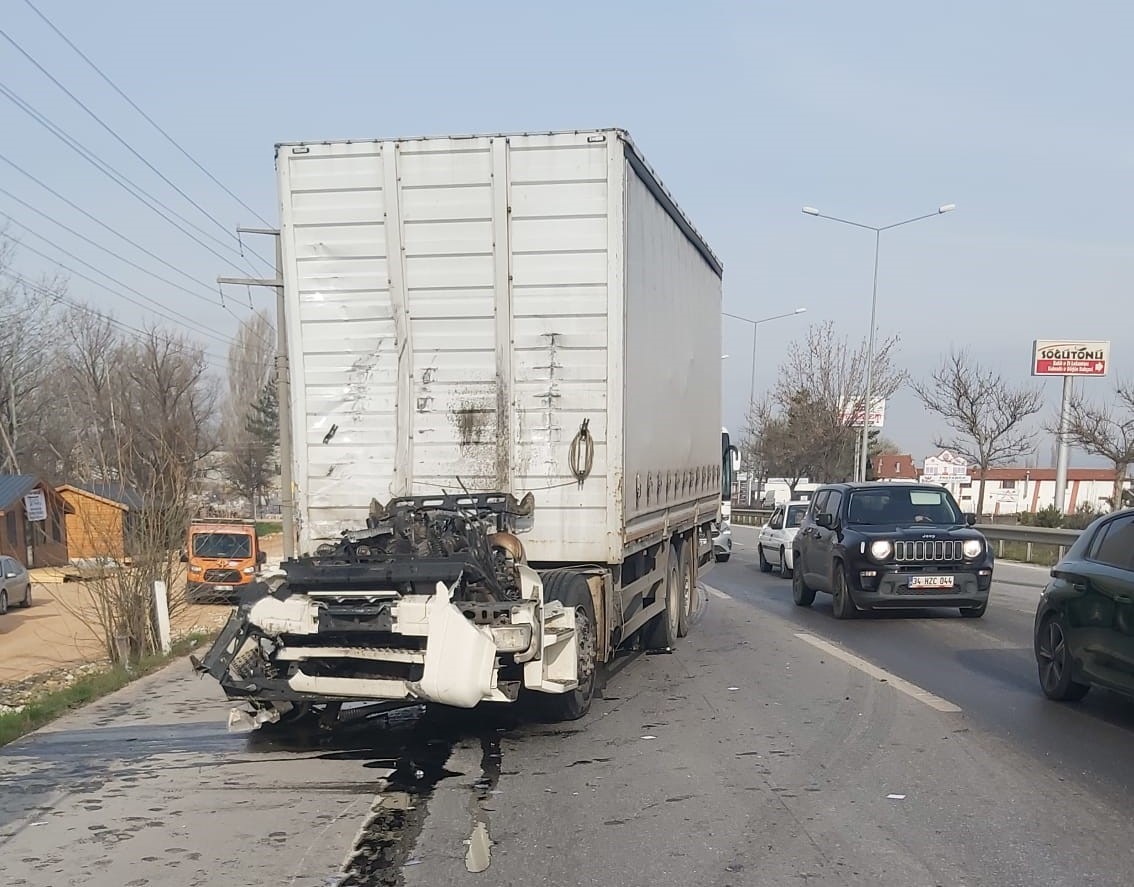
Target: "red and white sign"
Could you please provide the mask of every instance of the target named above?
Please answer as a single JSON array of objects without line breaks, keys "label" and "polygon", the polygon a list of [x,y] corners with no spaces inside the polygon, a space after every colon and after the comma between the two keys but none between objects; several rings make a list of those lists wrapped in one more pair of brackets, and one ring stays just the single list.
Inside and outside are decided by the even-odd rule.
[{"label": "red and white sign", "polygon": [[[862,405],[863,399],[861,398],[846,401],[843,406],[841,418],[844,426],[861,428],[863,424]],[[886,401],[882,398],[874,401],[873,407],[869,415],[869,428],[880,428],[884,427]]]},{"label": "red and white sign", "polygon": [[1107,375],[1110,345],[1110,341],[1035,340],[1033,352],[1033,367],[1032,374],[1036,376],[1086,376],[1101,377]]}]

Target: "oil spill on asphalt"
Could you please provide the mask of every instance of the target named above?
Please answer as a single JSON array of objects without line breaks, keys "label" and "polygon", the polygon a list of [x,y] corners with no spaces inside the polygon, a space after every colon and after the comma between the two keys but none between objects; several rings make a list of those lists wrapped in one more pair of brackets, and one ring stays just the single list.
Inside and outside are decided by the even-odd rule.
[{"label": "oil spill on asphalt", "polygon": [[491,865],[491,851],[492,847],[490,815],[493,810],[492,803],[501,773],[501,738],[497,736],[481,736],[481,776],[473,783],[473,792],[468,806],[472,827],[465,859],[466,869],[471,873],[481,873]]},{"label": "oil spill on asphalt", "polygon": [[446,780],[467,775],[448,768],[455,749],[480,742],[480,773],[471,784],[467,808],[471,828],[464,842],[464,863],[470,873],[487,871],[492,859],[491,816],[502,768],[501,737],[516,725],[515,719],[486,718],[484,712],[428,713],[370,730],[351,730],[337,739],[338,748],[316,755],[319,759],[361,762],[364,768],[387,771],[337,877],[328,882],[327,887],[403,887],[405,869],[423,861],[415,856],[416,845],[428,819],[430,803],[439,785]]}]

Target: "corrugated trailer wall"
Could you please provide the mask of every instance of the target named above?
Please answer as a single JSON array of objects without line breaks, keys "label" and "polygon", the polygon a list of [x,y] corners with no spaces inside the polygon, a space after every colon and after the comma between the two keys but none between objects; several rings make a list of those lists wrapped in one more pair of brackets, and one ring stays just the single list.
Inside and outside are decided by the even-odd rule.
[{"label": "corrugated trailer wall", "polygon": [[676,218],[660,201],[668,200],[646,169],[628,163],[626,197],[625,366],[624,370],[625,488],[626,533],[628,541],[654,532],[668,521],[670,527],[682,516],[716,514],[720,506],[721,428],[721,264],[679,214]]},{"label": "corrugated trailer wall", "polygon": [[[574,562],[619,560],[623,543],[623,353],[629,345],[622,302],[627,259],[623,222],[628,168],[618,132],[280,146],[277,153],[293,386],[297,498],[303,551],[363,521],[371,498],[500,488],[537,498],[535,521],[523,538],[533,560]],[[569,471],[568,449],[584,420],[594,441],[594,466],[581,485]],[[655,262],[664,233],[643,226],[647,260]],[[668,464],[695,451],[688,441],[654,454]],[[719,381],[698,396],[719,405]],[[639,273],[645,300],[660,285]],[[707,424],[715,438],[720,422],[716,412]]]}]

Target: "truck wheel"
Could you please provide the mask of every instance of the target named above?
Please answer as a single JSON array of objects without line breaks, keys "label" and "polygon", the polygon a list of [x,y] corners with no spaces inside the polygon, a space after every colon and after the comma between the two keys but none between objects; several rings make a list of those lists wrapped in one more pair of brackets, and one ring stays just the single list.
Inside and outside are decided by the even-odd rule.
[{"label": "truck wheel", "polygon": [[578,685],[576,689],[563,694],[541,694],[541,706],[551,719],[559,721],[577,720],[585,716],[591,705],[595,688],[598,665],[597,660],[597,629],[593,603],[585,574],[569,570],[553,570],[541,574],[545,601],[557,601],[575,611]]},{"label": "truck wheel", "polygon": [[660,613],[645,627],[645,640],[647,649],[653,651],[672,651],[678,636],[680,607],[681,578],[676,557],[671,554],[666,574],[665,589],[665,609]]},{"label": "truck wheel", "polygon": [[684,637],[688,635],[694,609],[696,590],[696,566],[692,553],[691,542],[687,539],[680,545],[679,567],[682,583],[681,604],[678,627],[678,637]]}]

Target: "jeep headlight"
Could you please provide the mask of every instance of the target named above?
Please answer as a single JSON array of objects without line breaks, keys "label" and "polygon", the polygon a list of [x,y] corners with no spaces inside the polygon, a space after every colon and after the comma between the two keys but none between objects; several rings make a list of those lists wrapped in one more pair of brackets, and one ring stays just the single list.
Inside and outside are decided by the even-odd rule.
[{"label": "jeep headlight", "polygon": [[962,550],[964,557],[968,559],[973,559],[977,558],[982,554],[983,546],[980,540],[970,539],[963,542]]},{"label": "jeep headlight", "polygon": [[875,540],[870,544],[869,551],[872,558],[878,561],[885,561],[893,554],[893,544],[888,540]]}]

